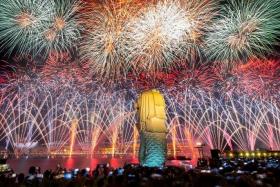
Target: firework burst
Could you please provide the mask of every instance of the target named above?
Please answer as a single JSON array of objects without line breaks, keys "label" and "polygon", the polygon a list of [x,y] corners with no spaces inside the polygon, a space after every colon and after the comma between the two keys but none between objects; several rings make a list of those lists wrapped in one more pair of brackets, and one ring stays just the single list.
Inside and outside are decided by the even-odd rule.
[{"label": "firework burst", "polygon": [[207,55],[210,59],[224,64],[225,69],[231,69],[234,63],[245,62],[249,59],[259,57],[263,57],[272,51],[272,45],[277,41],[277,37],[280,33],[280,17],[279,13],[280,9],[280,2],[273,0],[261,1],[263,0],[248,1],[250,0],[242,1],[236,1],[232,0],[222,8],[220,16],[217,18],[215,23],[210,27],[208,35],[206,38],[207,49],[206,50]]},{"label": "firework burst", "polygon": [[123,36],[126,43],[122,51],[126,57],[126,61],[138,71],[142,69],[148,71],[166,70],[167,68],[178,65],[173,62],[179,62],[186,59],[190,61],[196,56],[200,55],[201,36],[203,35],[204,28],[211,18],[214,12],[214,7],[212,1],[205,3],[205,1],[190,1],[186,2],[174,1],[159,1],[158,3],[149,5],[147,8],[143,8],[139,15],[138,15],[126,25],[126,31]]},{"label": "firework burst", "polygon": [[13,52],[17,52],[19,54],[27,53],[32,51],[38,47],[38,40],[40,35],[46,28],[45,22],[50,19],[52,3],[50,1],[38,0],[2,0],[0,3],[0,39],[2,42],[1,48],[7,48],[7,53],[10,54]]},{"label": "firework burst", "polygon": [[250,60],[247,64],[243,64],[235,67],[232,71],[233,76],[236,78],[236,81],[234,89],[239,94],[245,93],[253,97],[266,98],[266,99],[273,98],[279,98],[280,74],[280,65],[279,61],[271,60]]},{"label": "firework burst", "polygon": [[88,13],[86,15],[85,23],[87,30],[87,36],[82,43],[81,48],[81,57],[83,61],[89,61],[92,65],[92,70],[95,75],[101,75],[101,77],[105,78],[125,76],[126,72],[127,72],[129,67],[125,64],[120,52],[120,46],[122,45],[121,38],[124,26],[127,21],[137,10],[138,4],[132,4],[132,2],[126,3],[107,2],[100,5],[90,5]]},{"label": "firework burst", "polygon": [[88,74],[89,70],[87,64],[79,64],[77,60],[67,53],[66,53],[62,56],[61,54],[58,59],[56,56],[50,56],[47,60],[45,64],[40,73],[40,74],[42,78],[45,82],[50,82],[54,81],[67,82],[86,88],[85,84],[86,85],[92,83],[91,78]]},{"label": "firework burst", "polygon": [[40,42],[40,47],[39,51],[43,51],[44,54],[49,54],[50,52],[54,52],[58,54],[65,52],[73,52],[76,47],[81,35],[81,32],[83,28],[79,21],[80,17],[79,11],[81,8],[81,2],[74,0],[65,1],[61,0],[55,0],[54,3],[52,15],[48,23],[48,28],[41,34],[42,38],[39,42]]},{"label": "firework burst", "polygon": [[73,0],[65,2],[61,0],[53,1],[49,1],[41,0],[37,1],[33,0],[13,0],[9,1],[5,0],[0,3],[0,40],[3,41],[2,48],[4,47],[8,49],[8,53],[10,54],[15,51],[18,55],[23,54],[30,53],[35,56],[39,54],[46,57],[50,52],[54,51],[57,53],[64,51],[68,52],[75,47],[74,43],[76,42],[80,36],[81,28],[78,23],[79,14],[77,14],[79,5],[77,1]]}]

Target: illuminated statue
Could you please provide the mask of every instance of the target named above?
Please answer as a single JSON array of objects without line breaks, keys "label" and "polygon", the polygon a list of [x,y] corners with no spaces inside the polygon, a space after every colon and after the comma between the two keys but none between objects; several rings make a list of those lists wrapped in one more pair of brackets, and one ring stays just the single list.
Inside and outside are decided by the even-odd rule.
[{"label": "illuminated statue", "polygon": [[141,165],[151,167],[159,167],[163,166],[166,158],[167,148],[167,142],[166,137],[167,133],[166,120],[165,103],[164,98],[159,91],[152,89],[154,90],[143,92],[139,97],[135,105],[138,113],[139,120],[137,126],[140,136],[140,141],[139,160]]}]

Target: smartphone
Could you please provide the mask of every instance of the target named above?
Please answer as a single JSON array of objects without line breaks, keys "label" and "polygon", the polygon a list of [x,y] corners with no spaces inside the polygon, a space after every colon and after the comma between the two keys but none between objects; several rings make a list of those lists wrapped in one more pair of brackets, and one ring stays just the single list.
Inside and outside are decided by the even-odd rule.
[{"label": "smartphone", "polygon": [[118,169],[118,175],[123,175],[124,170],[125,169],[122,168]]},{"label": "smartphone", "polygon": [[37,178],[41,178],[42,179],[43,178],[43,174],[37,174]]},{"label": "smartphone", "polygon": [[79,171],[79,169],[75,169],[74,171],[74,175],[77,175]]},{"label": "smartphone", "polygon": [[135,178],[136,176],[134,174],[130,174],[129,173],[128,178]]},{"label": "smartphone", "polygon": [[64,172],[64,179],[69,180],[73,179],[72,178],[72,174],[70,172],[66,172],[65,174]]}]

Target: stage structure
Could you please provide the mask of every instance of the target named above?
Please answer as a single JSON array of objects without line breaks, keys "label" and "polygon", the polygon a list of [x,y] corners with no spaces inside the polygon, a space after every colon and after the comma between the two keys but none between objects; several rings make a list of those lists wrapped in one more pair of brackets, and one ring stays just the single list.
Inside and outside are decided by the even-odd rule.
[{"label": "stage structure", "polygon": [[165,101],[163,95],[157,90],[153,89],[153,90],[143,92],[139,97],[135,105],[138,112],[138,117],[139,117],[137,126],[140,136],[140,141],[139,160],[141,165],[149,167],[159,167],[163,166],[166,158],[167,150],[167,138],[166,140],[167,133],[166,120]]}]

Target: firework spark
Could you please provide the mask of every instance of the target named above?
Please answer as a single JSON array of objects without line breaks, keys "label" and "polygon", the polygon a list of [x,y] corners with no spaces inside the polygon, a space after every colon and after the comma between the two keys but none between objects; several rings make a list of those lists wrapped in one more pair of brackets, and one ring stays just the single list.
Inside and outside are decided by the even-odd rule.
[{"label": "firework spark", "polygon": [[104,78],[113,77],[117,77],[123,75],[127,72],[128,66],[123,63],[123,58],[120,53],[119,49],[122,44],[121,43],[120,37],[123,31],[124,25],[130,17],[137,9],[137,4],[133,6],[129,3],[107,3],[97,6],[87,14],[86,19],[87,36],[82,43],[81,52],[82,60],[91,62],[93,67],[92,69],[94,74],[100,75]]},{"label": "firework spark", "polygon": [[[59,153],[64,148],[70,146],[73,153],[83,150],[84,154],[94,154],[107,145],[101,142],[109,142],[114,149],[111,154],[120,153],[124,154],[133,153],[133,147],[135,147],[134,134],[135,119],[133,113],[133,101],[137,94],[133,89],[105,91],[99,87],[88,94],[82,94],[72,87],[65,87],[65,85],[57,84],[55,89],[46,87],[45,83],[38,79],[33,81],[14,83],[0,89],[0,131],[0,142],[8,142],[8,147],[12,147],[15,152],[20,149],[31,149],[34,143],[47,148],[47,155],[51,152]],[[238,98],[229,95],[229,99],[215,97],[211,94],[199,89],[179,91],[171,94],[170,89],[162,89],[167,102],[167,119],[169,132],[168,141],[178,146],[186,144],[189,140],[185,133],[187,129],[193,140],[205,142],[210,148],[223,150],[228,147],[240,150],[253,150],[257,148],[268,148],[279,149],[280,145],[279,127],[280,115],[280,110],[278,105],[270,100],[265,100],[240,94]]]},{"label": "firework spark", "polygon": [[206,38],[207,49],[206,50],[207,56],[212,60],[217,61],[223,64],[225,69],[231,69],[235,63],[243,62],[243,63],[250,59],[258,57],[263,57],[272,51],[272,45],[276,42],[280,32],[280,17],[279,13],[280,9],[280,2],[273,0],[261,1],[263,0],[247,1],[236,1],[232,0],[222,8],[220,16],[216,20],[214,24],[209,28],[209,32]]},{"label": "firework spark", "polygon": [[274,98],[279,98],[280,75],[279,77],[280,69],[280,65],[279,61],[273,60],[251,60],[246,64],[240,65],[233,68],[232,73],[236,79],[235,84],[235,91],[240,94],[245,93],[251,96],[255,97],[259,97],[268,99],[273,97]]},{"label": "firework spark", "polygon": [[19,54],[27,53],[31,52],[38,47],[38,40],[40,35],[46,28],[45,24],[50,18],[52,5],[51,1],[38,0],[4,0],[0,2],[0,40],[3,42],[1,48],[8,48],[6,50],[9,55],[13,52],[17,52]]},{"label": "firework spark", "polygon": [[58,0],[53,3],[53,13],[48,23],[48,27],[41,35],[42,37],[40,41],[39,39],[40,47],[39,51],[43,51],[43,53],[47,55],[51,52],[55,52],[57,54],[74,51],[77,48],[79,40],[81,36],[81,31],[84,29],[80,23],[80,14],[79,12],[81,8],[82,2],[75,0],[66,1]]},{"label": "firework spark", "polygon": [[137,69],[137,71],[142,70],[154,71],[167,69],[178,64],[174,63],[183,60],[187,60],[191,61],[192,58],[200,55],[201,36],[203,35],[204,28],[214,14],[214,4],[211,0],[207,3],[204,1],[190,1],[186,2],[174,1],[160,1],[154,5],[152,4],[143,9],[139,14],[126,25],[126,32],[124,32],[124,36],[125,45],[123,45],[124,49],[122,51],[126,57],[126,62]]}]

